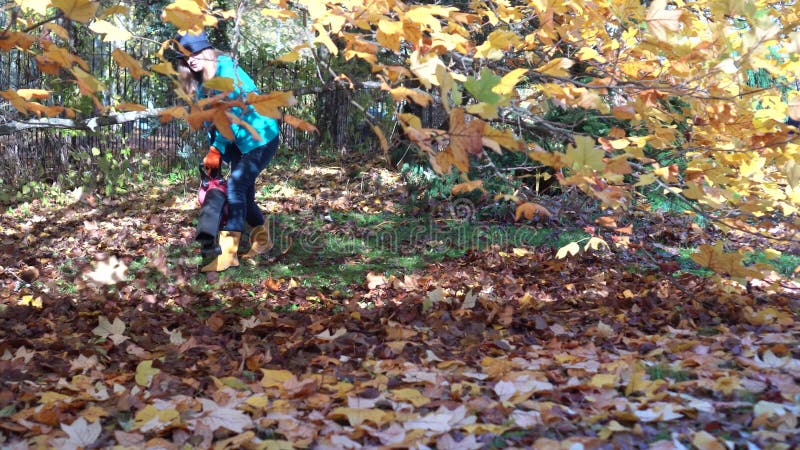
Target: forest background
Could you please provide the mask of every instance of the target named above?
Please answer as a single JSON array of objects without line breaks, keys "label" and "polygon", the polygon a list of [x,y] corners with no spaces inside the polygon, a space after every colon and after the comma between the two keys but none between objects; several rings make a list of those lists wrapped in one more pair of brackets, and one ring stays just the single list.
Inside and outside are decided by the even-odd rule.
[{"label": "forest background", "polygon": [[[0,200],[3,204],[0,369],[11,383],[0,392],[0,437],[11,446],[200,445],[274,447],[390,445],[473,448],[513,445],[692,445],[705,449],[731,442],[765,446],[796,443],[798,348],[800,157],[797,122],[800,118],[800,18],[795,2],[757,0],[612,2],[408,1],[226,1],[98,2],[86,0],[18,0],[3,2],[0,18]],[[192,239],[198,162],[205,151],[201,129],[209,123],[229,133],[230,109],[245,103],[281,121],[281,149],[258,194],[279,244],[270,256],[217,278],[198,277]],[[219,95],[199,102],[175,88],[176,33],[204,30],[255,79],[262,92],[236,102]],[[214,79],[206,87],[228,92],[233,80]]]}]

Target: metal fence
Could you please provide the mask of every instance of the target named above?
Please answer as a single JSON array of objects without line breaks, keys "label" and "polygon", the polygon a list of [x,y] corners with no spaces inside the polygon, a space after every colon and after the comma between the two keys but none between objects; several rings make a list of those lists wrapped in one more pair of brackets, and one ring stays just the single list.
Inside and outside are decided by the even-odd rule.
[{"label": "metal fence", "polygon": [[[124,149],[130,149],[130,154],[145,152],[154,166],[167,170],[183,165],[193,166],[206,145],[200,133],[191,131],[181,120],[161,125],[156,118],[100,128],[96,132],[50,129],[30,130],[0,137],[0,187],[17,187],[31,181],[52,181],[60,173],[74,169],[87,170],[75,162],[80,156],[92,154],[92,148],[122,159]],[[324,89],[319,93],[299,96],[297,105],[286,112],[308,121],[320,124],[320,133],[308,133],[281,122],[281,144],[293,150],[311,152],[323,142],[336,148],[373,146],[378,145],[361,115],[349,105],[349,98],[361,98],[383,110],[379,100],[384,94],[377,92]],[[113,63],[112,53],[116,47],[111,43],[102,42],[94,35],[73,29],[80,48],[91,48],[90,52],[81,52],[92,74],[102,81],[105,88],[97,100],[107,105],[123,102],[138,103],[151,109],[177,104],[170,80],[158,74],[136,79]],[[12,48],[10,52],[0,52],[0,90],[45,87],[52,95],[45,103],[74,107],[82,116],[90,117],[98,114],[92,102],[77,94],[77,89],[58,78],[40,73],[33,56]],[[265,54],[241,55],[239,62],[263,92],[313,86],[319,83],[314,77],[314,72],[301,64],[271,64]],[[119,48],[143,63],[145,67],[158,61],[152,54],[152,46],[132,41]],[[19,118],[18,113],[7,103],[0,102],[0,118]]]}]

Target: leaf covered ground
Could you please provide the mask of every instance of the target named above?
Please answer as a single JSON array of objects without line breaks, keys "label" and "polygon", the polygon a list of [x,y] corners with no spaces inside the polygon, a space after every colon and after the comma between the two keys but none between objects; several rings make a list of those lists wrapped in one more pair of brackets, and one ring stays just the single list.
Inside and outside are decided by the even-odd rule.
[{"label": "leaf covered ground", "polygon": [[[83,195],[10,207],[2,216],[0,265],[0,444],[4,448],[418,448],[726,448],[789,448],[800,444],[800,360],[799,293],[788,279],[781,289],[748,289],[718,282],[673,257],[640,258],[624,252],[591,252],[557,261],[554,250],[581,235],[555,221],[538,224],[478,223],[462,220],[455,208],[408,207],[407,191],[393,171],[351,162],[333,165],[275,166],[264,178],[258,202],[271,214],[277,247],[270,255],[209,279],[197,273],[198,250],[194,244],[195,179],[143,188],[117,199]],[[684,249],[704,243],[704,230],[661,219],[637,228],[632,240],[646,236],[661,238],[660,248]]]}]

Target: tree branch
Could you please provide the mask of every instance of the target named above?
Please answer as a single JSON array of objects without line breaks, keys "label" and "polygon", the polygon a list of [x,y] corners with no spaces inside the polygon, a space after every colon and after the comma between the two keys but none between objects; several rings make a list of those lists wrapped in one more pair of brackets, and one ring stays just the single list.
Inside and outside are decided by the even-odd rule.
[{"label": "tree branch", "polygon": [[12,121],[0,124],[0,135],[8,135],[21,131],[31,129],[48,129],[52,128],[80,130],[94,132],[100,127],[120,124],[153,117],[158,117],[164,108],[157,108],[144,111],[133,111],[84,119],[43,118],[24,121]]}]

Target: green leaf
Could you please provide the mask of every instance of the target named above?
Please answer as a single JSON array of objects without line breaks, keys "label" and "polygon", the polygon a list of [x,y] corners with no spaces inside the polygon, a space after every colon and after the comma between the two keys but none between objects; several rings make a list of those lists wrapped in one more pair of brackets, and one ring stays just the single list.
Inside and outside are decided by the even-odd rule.
[{"label": "green leaf", "polygon": [[502,96],[493,91],[493,88],[501,83],[501,77],[494,74],[491,70],[484,68],[481,72],[479,80],[473,77],[468,77],[467,81],[463,84],[466,88],[478,101],[493,104],[497,104],[502,100]]}]

